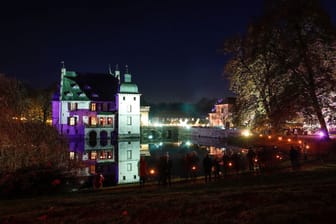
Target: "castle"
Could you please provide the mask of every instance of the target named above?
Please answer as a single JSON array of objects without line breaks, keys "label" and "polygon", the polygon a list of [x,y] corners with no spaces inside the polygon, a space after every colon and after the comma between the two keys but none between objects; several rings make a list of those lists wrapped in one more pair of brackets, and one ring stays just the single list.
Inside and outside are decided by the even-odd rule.
[{"label": "castle", "polygon": [[68,71],[64,66],[61,70],[61,76],[59,90],[54,96],[52,102],[52,124],[60,133],[68,138],[69,142],[70,159],[83,161],[86,166],[81,171],[80,175],[87,176],[100,172],[109,177],[112,182],[117,184],[134,182],[138,181],[138,173],[137,164],[140,158],[140,95],[137,85],[132,82],[127,66],[125,74],[122,78],[117,67],[113,73],[110,69],[107,74],[89,73],[83,73]]}]

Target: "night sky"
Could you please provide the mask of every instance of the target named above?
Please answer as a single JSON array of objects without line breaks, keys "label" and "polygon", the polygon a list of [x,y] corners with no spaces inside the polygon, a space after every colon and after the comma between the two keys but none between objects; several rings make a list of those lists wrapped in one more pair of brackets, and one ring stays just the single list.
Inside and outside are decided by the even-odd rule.
[{"label": "night sky", "polygon": [[[260,15],[262,10],[262,0],[248,1],[244,0],[226,1],[182,1],[171,0],[169,1],[112,1],[107,5],[98,5],[90,0],[88,4],[83,1],[77,5],[59,1],[53,5],[28,5],[1,7],[0,16],[1,35],[0,44],[0,72],[27,82],[36,87],[43,88],[59,81],[61,65],[61,61],[65,61],[65,67],[69,70],[81,72],[107,72],[109,63],[113,67],[118,63],[123,75],[124,68],[127,63],[134,82],[138,84],[139,89],[145,99],[151,103],[166,102],[195,102],[204,97],[209,98],[218,98],[231,95],[228,89],[228,82],[222,76],[225,63],[227,59],[220,50],[225,39],[244,32],[248,24],[255,17]],[[335,22],[336,2],[324,0],[323,2]]]}]

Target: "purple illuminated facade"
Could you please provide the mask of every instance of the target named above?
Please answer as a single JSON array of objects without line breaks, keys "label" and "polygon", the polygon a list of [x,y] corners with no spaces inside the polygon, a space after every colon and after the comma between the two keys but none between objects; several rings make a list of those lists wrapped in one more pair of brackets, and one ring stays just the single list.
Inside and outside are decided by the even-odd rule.
[{"label": "purple illuminated facade", "polygon": [[[123,153],[129,153],[133,156],[127,156],[126,163],[134,167],[139,159],[140,153],[138,147],[129,147],[132,151],[118,148],[122,142],[137,142],[140,137],[140,95],[138,91],[137,85],[131,82],[131,75],[126,71],[122,81],[119,70],[105,74],[89,73],[81,73],[69,71],[62,67],[59,92],[55,93],[52,103],[52,123],[58,129],[59,133],[66,136],[69,140],[70,159],[83,160],[87,166],[79,175],[89,175],[97,172],[116,173],[115,177],[117,183],[124,182],[119,179],[120,174],[126,182],[138,181],[134,177],[133,180],[126,180],[127,175],[120,168],[125,161],[119,161],[119,158],[124,158]],[[137,176],[137,170],[133,169],[130,176]]]}]

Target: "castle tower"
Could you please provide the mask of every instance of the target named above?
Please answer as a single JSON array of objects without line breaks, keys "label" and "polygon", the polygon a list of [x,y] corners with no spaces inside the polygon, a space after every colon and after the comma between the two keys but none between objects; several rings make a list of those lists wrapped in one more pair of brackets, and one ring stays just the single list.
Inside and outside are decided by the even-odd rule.
[{"label": "castle tower", "polygon": [[126,67],[126,71],[124,75],[124,81],[120,84],[118,93],[116,95],[116,100],[118,115],[118,139],[127,138],[140,138],[140,98],[141,94],[139,94],[137,85],[133,83],[132,84],[131,75],[128,71],[127,65]]}]

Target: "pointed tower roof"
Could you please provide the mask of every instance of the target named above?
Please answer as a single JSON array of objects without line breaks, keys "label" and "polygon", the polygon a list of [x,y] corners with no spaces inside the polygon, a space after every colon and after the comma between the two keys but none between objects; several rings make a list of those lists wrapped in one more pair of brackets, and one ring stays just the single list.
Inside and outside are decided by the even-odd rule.
[{"label": "pointed tower roof", "polygon": [[124,81],[125,82],[121,83],[119,90],[120,93],[138,93],[138,88],[136,84],[132,83],[131,79],[131,75],[128,70],[128,66],[126,64],[126,70],[124,76]]}]

